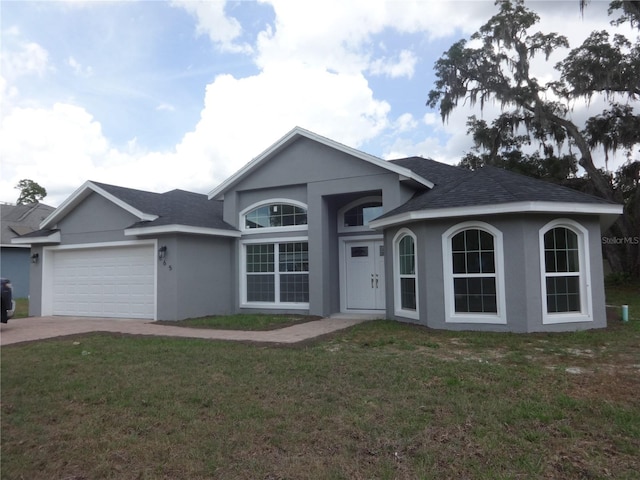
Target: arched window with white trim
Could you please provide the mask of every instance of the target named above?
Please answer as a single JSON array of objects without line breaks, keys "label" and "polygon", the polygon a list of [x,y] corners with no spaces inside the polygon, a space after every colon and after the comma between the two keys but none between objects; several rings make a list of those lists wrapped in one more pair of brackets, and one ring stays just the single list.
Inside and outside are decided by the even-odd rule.
[{"label": "arched window with white trim", "polygon": [[271,199],[249,206],[240,213],[240,221],[241,229],[246,233],[265,233],[271,231],[296,230],[307,230],[307,206],[303,203],[292,200],[284,199]]},{"label": "arched window with white trim", "polygon": [[419,317],[418,310],[418,298],[416,244],[416,237],[409,229],[401,229],[395,236],[393,241],[394,251],[394,278],[395,312],[397,315],[416,319]]},{"label": "arched window with white trim", "polygon": [[591,308],[591,292],[588,286],[589,268],[586,252],[588,231],[578,223],[568,219],[559,219],[549,223],[540,230],[541,281],[543,304],[543,323],[548,324],[587,321],[592,321]]},{"label": "arched window with white trim", "polygon": [[240,286],[240,303],[243,308],[277,308],[306,309],[309,305],[309,249],[307,231],[307,206],[300,202],[288,199],[272,198],[251,205],[240,212],[240,223],[243,233],[240,243],[240,271],[242,276]]},{"label": "arched window with white trim", "polygon": [[447,322],[470,323],[486,323],[497,324],[506,323],[504,284],[502,232],[485,222],[465,222],[449,229],[443,235],[443,270],[445,281],[445,309]]}]

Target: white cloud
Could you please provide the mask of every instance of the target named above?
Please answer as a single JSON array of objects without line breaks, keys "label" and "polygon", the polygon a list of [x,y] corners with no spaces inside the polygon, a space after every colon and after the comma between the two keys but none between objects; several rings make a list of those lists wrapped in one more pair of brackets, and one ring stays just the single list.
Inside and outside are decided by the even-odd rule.
[{"label": "white cloud", "polygon": [[13,80],[21,76],[30,74],[43,75],[46,71],[48,67],[48,51],[35,42],[29,42],[23,41],[18,38],[10,39],[4,42],[1,62],[3,74],[6,78]]},{"label": "white cloud", "polygon": [[397,59],[389,59],[385,57],[374,60],[369,67],[369,71],[374,75],[385,75],[391,78],[398,78],[403,77],[412,78],[415,70],[415,66],[417,62],[417,57],[411,52],[407,50],[402,50]]},{"label": "white cloud", "polygon": [[412,114],[408,113],[403,114],[394,122],[393,127],[396,133],[399,133],[415,129],[418,124],[414,118]]},{"label": "white cloud", "polygon": [[164,103],[162,103],[156,107],[156,111],[164,111],[173,112],[176,110],[174,106],[170,104]]},{"label": "white cloud", "polygon": [[87,180],[93,180],[152,191],[166,191],[176,188],[197,189],[204,192],[211,188],[214,163],[209,155],[192,155],[193,151],[184,151],[185,155],[179,155],[174,152],[147,152],[137,145],[135,139],[130,142],[125,150],[117,149],[104,137],[100,123],[81,107],[58,103],[51,108],[15,108],[4,117],[0,131],[0,137],[7,140],[0,143],[0,155],[2,159],[2,175],[0,181],[1,201],[14,201],[18,194],[12,190],[20,179],[32,179],[47,189],[48,195],[43,202],[57,207],[71,192]]},{"label": "white cloud", "polygon": [[[224,74],[216,77],[202,94],[202,109],[198,123],[187,127],[176,147],[165,151],[148,151],[134,140],[119,150],[103,135],[101,123],[84,108],[61,102],[50,108],[6,108],[0,132],[3,165],[0,187],[3,196],[17,197],[12,187],[22,178],[31,178],[49,190],[48,202],[55,205],[88,179],[160,192],[175,188],[207,192],[297,124],[355,148],[383,136],[392,139],[382,154],[386,158],[420,155],[455,164],[472,145],[464,123],[472,111],[461,106],[443,125],[437,112],[391,114],[393,105],[374,89],[364,74],[411,79],[415,76],[418,49],[398,48],[384,38],[385,33],[421,33],[425,41],[455,34],[451,42],[476,30],[497,9],[491,1],[438,1],[404,0],[400,2],[369,0],[310,2],[287,0],[261,0],[274,9],[275,20],[257,35],[254,46],[243,42],[245,32],[238,19],[227,14],[224,1],[197,2],[188,0],[174,0],[172,5],[182,8],[195,18],[195,33],[207,36],[223,52],[248,54],[257,72],[243,77]],[[23,40],[17,27],[4,34],[13,42],[10,49],[5,44],[2,58],[4,79],[0,76],[0,92],[4,98],[17,96],[16,79],[22,75],[44,75],[49,68],[49,54],[41,45]],[[539,28],[544,31],[567,31],[562,15]],[[72,56],[66,62],[77,74],[93,73]],[[596,23],[572,24],[572,47],[576,29],[588,33]],[[155,100],[155,111],[174,112],[174,105]],[[488,105],[484,117],[489,121],[499,107]],[[535,68],[546,69],[548,65],[534,64]],[[385,56],[376,56],[376,51],[383,51]]]},{"label": "white cloud", "polygon": [[91,66],[84,67],[71,55],[67,60],[67,64],[71,67],[75,74],[78,75],[88,77],[93,75],[93,70]]},{"label": "white cloud", "polygon": [[208,86],[201,118],[195,130],[187,134],[177,149],[179,157],[207,157],[216,160],[215,179],[221,181],[263,150],[293,127],[298,125],[347,144],[356,146],[380,133],[388,125],[387,117],[390,107],[386,102],[375,100],[365,78],[361,75],[355,75],[332,73],[296,62],[291,62],[268,68],[258,75],[237,79],[229,75],[220,75]]},{"label": "white cloud", "polygon": [[225,10],[226,2],[217,0],[211,1],[172,0],[171,4],[184,9],[197,19],[196,33],[208,36],[212,42],[220,47],[222,51],[241,53],[250,53],[252,50],[251,46],[244,44],[238,44],[234,42],[242,34],[242,27],[236,18],[232,17],[226,15]]}]

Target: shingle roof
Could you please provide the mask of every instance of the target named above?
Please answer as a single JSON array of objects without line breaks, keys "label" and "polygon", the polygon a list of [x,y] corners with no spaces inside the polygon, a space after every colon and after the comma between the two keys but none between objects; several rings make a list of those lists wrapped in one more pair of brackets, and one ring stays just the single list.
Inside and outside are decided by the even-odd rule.
[{"label": "shingle roof", "polygon": [[1,225],[0,242],[4,245],[11,243],[11,239],[21,235],[26,235],[38,229],[40,224],[56,208],[40,203],[34,203],[25,205],[0,205],[0,215]]},{"label": "shingle roof", "polygon": [[593,204],[617,205],[610,201],[542,180],[536,179],[498,168],[489,166],[473,171],[440,163],[433,160],[413,157],[394,161],[414,171],[435,183],[434,188],[417,194],[406,203],[380,217],[384,218],[412,211],[501,204],[507,203],[536,201]]},{"label": "shingle roof", "polygon": [[157,220],[138,222],[131,227],[150,227],[172,225],[176,224],[186,226],[228,230],[234,231],[234,228],[223,220],[223,201],[209,200],[206,195],[176,189],[162,194],[116,186],[96,182],[92,183],[131,206],[145,213],[157,215]]}]

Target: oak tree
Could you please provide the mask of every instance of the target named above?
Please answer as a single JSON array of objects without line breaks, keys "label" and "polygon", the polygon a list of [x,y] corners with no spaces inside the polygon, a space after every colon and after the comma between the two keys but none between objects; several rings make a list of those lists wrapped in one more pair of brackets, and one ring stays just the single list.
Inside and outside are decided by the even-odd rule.
[{"label": "oak tree", "polygon": [[[631,240],[638,237],[640,224],[640,196],[638,192],[638,146],[640,142],[640,119],[637,101],[640,94],[640,39],[631,40],[619,33],[612,35],[606,31],[593,32],[580,46],[569,51],[565,58],[554,66],[558,76],[545,84],[531,73],[532,60],[541,55],[548,61],[551,54],[570,47],[567,38],[557,33],[533,31],[540,17],[526,6],[522,0],[496,0],[499,11],[472,35],[469,42],[463,39],[452,45],[435,64],[436,82],[428,97],[427,106],[439,109],[444,122],[460,104],[479,105],[481,109],[490,102],[499,104],[502,112],[489,123],[471,116],[467,124],[475,144],[474,152],[467,153],[462,163],[472,168],[491,164],[576,187],[625,205],[625,212],[605,234]],[[636,276],[640,275],[640,248],[630,240],[619,244],[613,242],[604,245],[604,252],[614,271]],[[571,117],[571,109],[577,99],[591,100],[596,95],[609,104],[603,112],[588,119],[585,124],[579,124]],[[636,9],[639,2],[615,1],[610,4],[609,14],[623,12],[612,24],[618,26],[628,22],[640,31],[640,15]],[[607,169],[608,154],[623,151],[628,157],[626,164],[613,176]],[[605,165],[597,167],[593,154],[597,146],[605,151]],[[529,145],[540,147],[531,154]],[[585,171],[578,177],[578,165]]]}]

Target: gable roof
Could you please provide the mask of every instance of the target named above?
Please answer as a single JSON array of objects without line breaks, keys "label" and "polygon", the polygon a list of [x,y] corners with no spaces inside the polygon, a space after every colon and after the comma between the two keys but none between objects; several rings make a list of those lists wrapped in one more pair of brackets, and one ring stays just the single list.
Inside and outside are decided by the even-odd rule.
[{"label": "gable roof", "polygon": [[559,185],[522,175],[499,168],[488,166],[472,171],[439,163],[432,160],[414,157],[395,161],[428,176],[436,181],[434,188],[417,194],[403,205],[379,217],[370,223],[371,228],[381,228],[414,220],[505,213],[541,212],[594,214],[603,217],[603,223],[610,222],[622,212],[622,205]]},{"label": "gable roof", "polygon": [[0,205],[0,245],[5,246],[12,245],[11,240],[19,236],[28,234],[39,229],[40,223],[55,210],[55,208],[38,202],[24,205],[8,205],[4,204]]},{"label": "gable roof", "polygon": [[240,233],[222,219],[222,202],[208,200],[206,195],[179,190],[173,190],[162,194],[116,186],[92,181],[87,181],[61,204],[62,205],[39,226],[44,236],[54,229],[55,225],[91,194],[98,194],[139,219],[125,230],[125,235],[138,235],[180,232],[230,236],[236,236]]},{"label": "gable roof", "polygon": [[410,181],[425,188],[433,188],[433,183],[425,177],[421,177],[418,173],[399,164],[395,164],[345,145],[307,130],[300,127],[296,127],[284,136],[222,183],[211,191],[208,196],[211,199],[222,199],[225,192],[231,188],[256,169],[300,138],[306,138],[336,150],[400,175],[400,181]]}]

